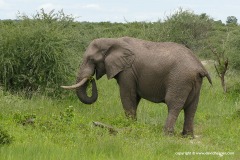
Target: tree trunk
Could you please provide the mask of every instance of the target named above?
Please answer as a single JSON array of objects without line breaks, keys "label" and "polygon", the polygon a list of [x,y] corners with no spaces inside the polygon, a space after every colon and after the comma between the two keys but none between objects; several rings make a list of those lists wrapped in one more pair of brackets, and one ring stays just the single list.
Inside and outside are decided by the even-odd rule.
[{"label": "tree trunk", "polygon": [[221,84],[225,94],[226,92],[227,94],[227,88],[225,82],[225,74],[223,74],[220,76],[221,82]]}]

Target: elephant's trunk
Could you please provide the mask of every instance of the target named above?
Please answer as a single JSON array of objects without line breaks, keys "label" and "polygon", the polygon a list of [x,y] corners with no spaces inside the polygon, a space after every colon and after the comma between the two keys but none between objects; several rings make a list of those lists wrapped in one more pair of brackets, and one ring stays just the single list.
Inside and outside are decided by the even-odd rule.
[{"label": "elephant's trunk", "polygon": [[[96,84],[95,79],[91,79],[91,80],[88,79],[85,83],[80,86],[81,87],[76,88],[76,93],[80,101],[86,104],[90,104],[94,103],[97,99],[98,97],[98,93]],[[89,97],[87,94],[87,90],[88,84],[89,86],[91,82],[92,88],[92,95]],[[77,82],[80,82],[80,80],[77,80]]]},{"label": "elephant's trunk", "polygon": [[[89,78],[92,77],[94,75],[95,71],[95,65],[91,63],[87,63],[87,60],[85,59],[80,67],[80,70],[78,75],[77,78],[76,84],[75,84],[71,86],[61,86],[62,88],[69,89],[76,89],[76,93],[80,101],[86,104],[90,104],[94,103],[97,99],[98,97],[98,93],[96,83],[94,78]],[[92,88],[92,95],[88,96],[87,91],[87,89],[90,84]]]}]

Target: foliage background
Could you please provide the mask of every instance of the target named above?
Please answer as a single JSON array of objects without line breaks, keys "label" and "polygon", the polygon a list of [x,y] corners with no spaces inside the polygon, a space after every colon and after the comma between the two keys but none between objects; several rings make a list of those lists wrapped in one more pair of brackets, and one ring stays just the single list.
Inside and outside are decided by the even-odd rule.
[{"label": "foliage background", "polygon": [[183,44],[194,51],[199,57],[204,58],[213,59],[214,58],[208,48],[209,43],[217,49],[221,48],[224,42],[227,55],[230,60],[230,65],[232,69],[240,70],[239,49],[240,48],[239,37],[240,27],[236,24],[236,20],[232,22],[229,19],[227,25],[219,21],[215,21],[205,14],[197,15],[192,12],[180,10],[172,15],[169,15],[164,22],[148,22],[115,23],[105,22],[98,23],[78,22],[74,22],[74,18],[70,15],[65,15],[63,11],[54,12],[54,10],[47,14],[44,10],[41,10],[31,17],[23,14],[18,14],[18,20],[13,21],[11,20],[0,21],[0,75],[0,84],[5,90],[9,90],[17,92],[22,91],[30,95],[35,92],[48,93],[52,95],[58,95],[61,91],[58,86],[73,81],[79,63],[87,45],[94,39],[102,37],[116,37],[128,36],[153,41],[170,41]]}]

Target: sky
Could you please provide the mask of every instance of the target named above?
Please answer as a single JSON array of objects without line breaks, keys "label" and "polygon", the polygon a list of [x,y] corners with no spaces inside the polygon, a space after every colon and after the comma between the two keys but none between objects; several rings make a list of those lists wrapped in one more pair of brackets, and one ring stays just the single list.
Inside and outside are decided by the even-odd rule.
[{"label": "sky", "polygon": [[43,8],[45,12],[50,12],[52,10],[59,11],[63,9],[64,13],[70,15],[74,15],[76,21],[100,22],[104,21],[117,22],[128,22],[139,21],[154,22],[160,20],[164,21],[165,18],[175,12],[180,8],[184,10],[188,10],[192,11],[197,14],[205,13],[215,20],[221,20],[225,23],[228,16],[235,16],[240,22],[240,0],[63,0],[0,0],[0,19],[16,19],[18,12],[23,13],[30,16],[35,14]]}]

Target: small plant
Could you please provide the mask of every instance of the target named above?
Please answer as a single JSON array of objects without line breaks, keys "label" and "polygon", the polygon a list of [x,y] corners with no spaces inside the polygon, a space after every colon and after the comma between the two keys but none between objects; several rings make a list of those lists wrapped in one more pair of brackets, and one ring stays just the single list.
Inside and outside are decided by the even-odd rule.
[{"label": "small plant", "polygon": [[0,125],[0,146],[3,145],[12,143],[13,139],[13,137],[11,135],[10,136],[6,130],[4,130]]},{"label": "small plant", "polygon": [[64,111],[59,113],[59,114],[52,113],[51,116],[46,119],[39,119],[37,123],[36,121],[36,127],[41,127],[39,128],[43,131],[60,132],[64,132],[68,130],[70,125],[75,124],[73,123],[75,115],[75,110],[73,106],[68,106]]},{"label": "small plant", "polygon": [[235,115],[235,117],[240,118],[240,108],[239,106],[236,110]]},{"label": "small plant", "polygon": [[23,115],[20,113],[15,113],[13,118],[18,124],[27,125],[33,125],[35,123],[36,115],[34,114],[27,114]]},{"label": "small plant", "polygon": [[66,108],[64,112],[60,112],[60,119],[62,122],[71,123],[73,120],[75,115],[74,112],[75,110],[73,106],[70,106]]}]

